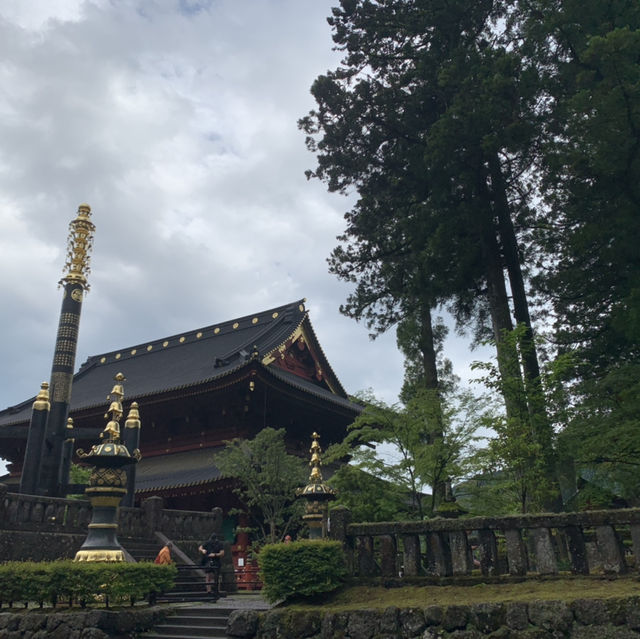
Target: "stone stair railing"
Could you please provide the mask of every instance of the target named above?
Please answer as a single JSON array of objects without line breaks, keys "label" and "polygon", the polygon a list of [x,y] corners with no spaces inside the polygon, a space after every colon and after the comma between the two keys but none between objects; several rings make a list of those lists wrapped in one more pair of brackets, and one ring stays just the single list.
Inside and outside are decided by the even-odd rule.
[{"label": "stone stair railing", "polygon": [[330,537],[343,542],[351,575],[365,579],[376,576],[401,579],[420,576],[453,577],[513,575],[520,577],[557,574],[563,572],[581,575],[594,574],[622,574],[633,568],[640,571],[640,509],[632,509],[553,514],[543,514],[501,517],[476,517],[464,519],[435,519],[424,521],[372,523],[351,523],[350,510],[338,506],[331,513]]}]

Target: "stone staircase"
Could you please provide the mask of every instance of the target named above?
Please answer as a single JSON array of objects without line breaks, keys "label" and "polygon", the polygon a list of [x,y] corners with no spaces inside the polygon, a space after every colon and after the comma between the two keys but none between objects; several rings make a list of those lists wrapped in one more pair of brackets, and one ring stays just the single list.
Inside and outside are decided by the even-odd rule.
[{"label": "stone staircase", "polygon": [[226,629],[228,618],[233,609],[204,604],[199,606],[175,607],[171,616],[148,632],[140,635],[141,639],[166,639],[170,638],[179,639],[227,638]]},{"label": "stone staircase", "polygon": [[[202,602],[215,601],[212,596],[206,593],[205,580],[205,575],[200,566],[185,564],[174,554],[173,558],[178,569],[178,573],[174,587],[171,591],[158,594],[155,601],[161,603]],[[130,538],[121,540],[121,544],[136,561],[153,561],[162,546],[159,542],[153,542]],[[224,597],[225,593],[221,591],[220,596]]]},{"label": "stone staircase", "polygon": [[124,549],[137,561],[147,561],[153,562],[161,547],[161,543],[134,538],[125,538],[119,540]]}]

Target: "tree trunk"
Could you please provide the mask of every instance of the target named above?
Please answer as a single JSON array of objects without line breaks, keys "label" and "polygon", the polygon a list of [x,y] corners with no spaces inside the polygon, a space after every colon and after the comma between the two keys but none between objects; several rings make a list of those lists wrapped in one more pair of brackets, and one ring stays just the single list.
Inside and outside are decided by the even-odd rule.
[{"label": "tree trunk", "polygon": [[501,378],[501,387],[508,418],[529,421],[519,360],[516,345],[507,337],[514,330],[510,312],[504,276],[503,266],[492,215],[486,182],[481,174],[479,181],[481,214],[480,238],[487,286],[487,294],[497,354],[498,367]]},{"label": "tree trunk", "polygon": [[420,311],[420,316],[421,322],[419,344],[422,355],[422,359],[424,374],[425,387],[428,389],[438,390],[438,379],[436,355],[433,332],[431,311],[428,304],[422,304]]},{"label": "tree trunk", "polygon": [[[494,205],[497,216],[502,249],[511,289],[516,323],[525,327],[518,343],[523,370],[526,398],[533,436],[542,449],[544,457],[547,477],[552,481],[555,474],[555,460],[552,427],[546,409],[546,403],[540,376],[540,370],[528,306],[528,301],[522,272],[518,246],[506,190],[506,186],[498,156],[492,155],[489,160],[489,164]],[[547,507],[558,506],[550,502]]]},{"label": "tree trunk", "polygon": [[[419,344],[422,355],[424,374],[424,384],[427,390],[435,391],[434,395],[437,402],[436,425],[433,431],[429,433],[431,443],[437,438],[443,438],[443,419],[437,368],[437,359],[433,331],[431,310],[428,304],[423,304],[420,309],[421,329]],[[446,492],[446,480],[436,482],[432,488],[431,514],[443,500]]]}]

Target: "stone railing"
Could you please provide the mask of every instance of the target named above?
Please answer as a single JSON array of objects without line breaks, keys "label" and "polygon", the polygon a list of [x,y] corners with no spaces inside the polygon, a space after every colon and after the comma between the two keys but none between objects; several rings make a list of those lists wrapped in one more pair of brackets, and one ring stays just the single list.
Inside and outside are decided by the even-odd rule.
[{"label": "stone railing", "polygon": [[212,532],[220,533],[222,528],[222,510],[219,508],[215,508],[210,512],[188,511],[169,510],[165,509],[161,510],[160,515],[158,529],[170,538],[174,539],[189,540],[199,540],[207,539]]},{"label": "stone railing", "polygon": [[[86,534],[91,517],[91,506],[89,501],[18,494],[8,492],[6,485],[0,484],[0,529],[39,532]],[[213,532],[220,532],[222,523],[222,510],[216,507],[210,512],[185,511],[164,509],[162,497],[151,497],[142,502],[141,508],[119,507],[118,535],[124,537],[145,538],[154,539],[154,533],[158,531],[175,540],[204,540]]]},{"label": "stone railing", "polygon": [[515,516],[496,518],[479,517],[464,519],[437,519],[415,522],[351,523],[350,510],[338,506],[331,513],[331,537],[343,542],[351,575],[364,579],[379,576],[383,578],[399,578],[423,576],[441,577],[467,577],[473,573],[483,577],[503,575],[552,575],[561,572],[586,575],[595,573],[620,574],[629,570],[625,554],[633,555],[635,570],[640,569],[640,509]]},{"label": "stone railing", "polygon": [[69,533],[86,533],[91,517],[91,507],[89,502],[85,500],[74,500],[10,493],[0,485],[0,528],[7,530],[16,530],[41,532],[45,531]]}]

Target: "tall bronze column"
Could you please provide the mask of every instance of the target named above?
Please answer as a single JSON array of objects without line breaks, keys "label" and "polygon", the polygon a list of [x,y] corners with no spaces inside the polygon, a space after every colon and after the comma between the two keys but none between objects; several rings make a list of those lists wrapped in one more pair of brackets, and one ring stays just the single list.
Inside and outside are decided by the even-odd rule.
[{"label": "tall bronze column", "polygon": [[60,478],[64,444],[74,369],[80,316],[84,292],[89,289],[87,277],[95,227],[91,220],[91,208],[86,204],[81,204],[78,209],[77,217],[70,223],[69,231],[67,260],[65,266],[66,273],[59,283],[64,289],[63,298],[50,381],[50,409],[40,455],[40,469],[37,494],[61,497],[62,485],[67,483],[68,478]]}]

